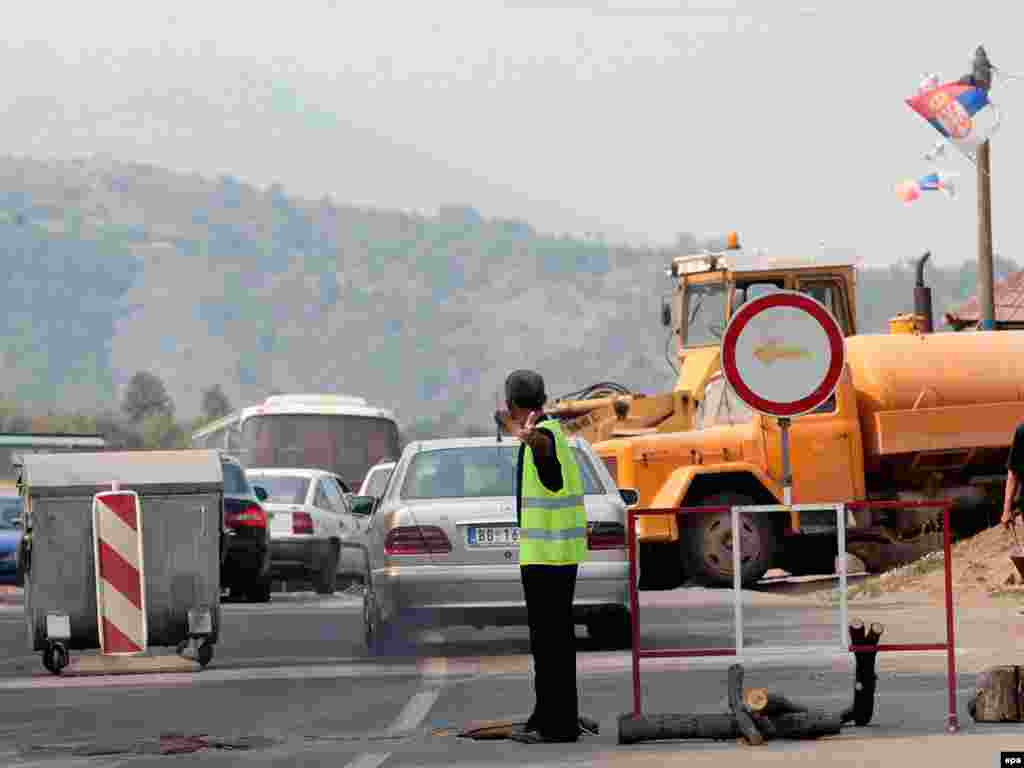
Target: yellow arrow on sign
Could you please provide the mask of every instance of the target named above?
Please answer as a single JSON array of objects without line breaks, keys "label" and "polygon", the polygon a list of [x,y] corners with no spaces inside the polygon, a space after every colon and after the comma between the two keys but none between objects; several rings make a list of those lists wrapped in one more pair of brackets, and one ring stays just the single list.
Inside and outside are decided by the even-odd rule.
[{"label": "yellow arrow on sign", "polygon": [[755,357],[765,365],[769,365],[779,360],[786,359],[795,359],[812,358],[811,354],[807,349],[793,346],[787,346],[782,344],[775,340],[772,340],[756,348],[753,353]]}]

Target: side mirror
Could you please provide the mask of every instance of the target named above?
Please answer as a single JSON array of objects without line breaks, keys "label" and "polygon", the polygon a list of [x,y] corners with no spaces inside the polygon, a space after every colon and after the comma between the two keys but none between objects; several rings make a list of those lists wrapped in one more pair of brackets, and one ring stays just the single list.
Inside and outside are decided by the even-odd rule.
[{"label": "side mirror", "polygon": [[627,507],[632,507],[639,503],[639,494],[637,490],[629,488],[624,488],[619,490],[620,496]]},{"label": "side mirror", "polygon": [[661,317],[662,325],[667,328],[671,326],[671,309],[670,305],[666,300],[662,299],[661,308]]},{"label": "side mirror", "polygon": [[253,489],[254,493],[259,501],[262,503],[268,499],[268,494],[266,490],[262,487],[258,486],[254,486]]},{"label": "side mirror", "polygon": [[372,514],[377,500],[374,496],[357,496],[353,495],[350,500],[352,514],[364,516],[368,516]]}]

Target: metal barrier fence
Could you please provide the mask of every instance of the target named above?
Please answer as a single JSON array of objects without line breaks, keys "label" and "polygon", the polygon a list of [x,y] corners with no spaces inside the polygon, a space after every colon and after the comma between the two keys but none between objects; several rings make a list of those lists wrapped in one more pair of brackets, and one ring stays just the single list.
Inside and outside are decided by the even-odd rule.
[{"label": "metal barrier fence", "polygon": [[[740,514],[745,513],[760,513],[834,509],[836,513],[838,572],[840,584],[840,652],[946,651],[948,695],[947,731],[953,733],[959,730],[956,701],[955,647],[952,589],[950,512],[953,504],[948,500],[905,502],[867,501],[831,504],[723,506],[689,507],[661,509],[629,509],[627,515],[627,534],[629,565],[629,591],[632,643],[633,708],[635,717],[642,715],[639,661],[644,658],[675,658],[724,656],[744,657],[743,638],[741,548],[735,538],[732,550],[735,648],[670,649],[640,649],[636,518],[644,515],[731,514],[732,532],[740,531]],[[906,509],[911,508],[942,508],[945,590],[946,642],[930,644],[884,644],[859,646],[851,644],[848,625],[846,543],[847,512],[859,509]],[[805,645],[771,650],[811,651]]]}]

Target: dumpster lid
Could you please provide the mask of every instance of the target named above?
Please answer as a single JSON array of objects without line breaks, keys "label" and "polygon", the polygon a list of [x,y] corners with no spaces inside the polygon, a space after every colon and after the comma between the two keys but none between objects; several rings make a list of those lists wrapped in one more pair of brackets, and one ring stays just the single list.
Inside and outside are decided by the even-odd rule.
[{"label": "dumpster lid", "polygon": [[108,487],[116,480],[124,491],[143,486],[223,485],[223,478],[220,457],[217,450],[165,450],[161,451],[111,451],[86,453],[25,454],[23,458],[23,483],[30,488]]}]

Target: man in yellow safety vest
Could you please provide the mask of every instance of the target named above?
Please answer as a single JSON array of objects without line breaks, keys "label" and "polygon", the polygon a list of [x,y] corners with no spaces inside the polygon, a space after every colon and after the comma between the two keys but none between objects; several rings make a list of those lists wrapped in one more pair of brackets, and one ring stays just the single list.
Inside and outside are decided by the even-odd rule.
[{"label": "man in yellow safety vest", "polygon": [[542,411],[546,398],[542,376],[532,371],[518,370],[508,376],[504,390],[508,411],[495,416],[507,432],[521,441],[517,470],[517,516],[520,533],[519,560],[527,609],[531,651],[534,662],[536,703],[526,726],[511,736],[514,740],[527,743],[576,742],[581,734],[576,675],[575,635],[573,603],[578,567],[587,557],[587,524],[581,475],[573,451],[557,420],[547,418]]}]

